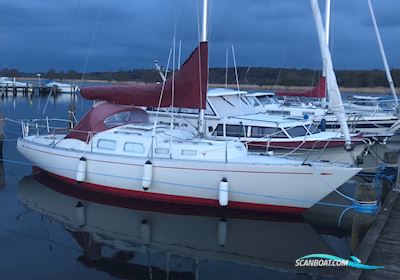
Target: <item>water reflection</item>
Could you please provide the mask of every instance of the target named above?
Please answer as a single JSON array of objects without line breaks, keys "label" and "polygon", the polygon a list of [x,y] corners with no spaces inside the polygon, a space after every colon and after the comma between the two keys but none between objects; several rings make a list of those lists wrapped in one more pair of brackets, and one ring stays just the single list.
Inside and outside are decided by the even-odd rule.
[{"label": "water reflection", "polygon": [[338,270],[330,269],[300,269],[294,266],[295,260],[302,256],[313,253],[322,253],[335,254],[316,230],[303,220],[277,221],[276,218],[260,220],[227,215],[219,218],[211,213],[200,212],[195,215],[186,209],[173,208],[166,209],[148,202],[104,200],[104,197],[97,197],[92,194],[75,192],[70,186],[58,181],[50,180],[42,173],[23,178],[18,184],[17,192],[20,202],[28,208],[43,215],[49,219],[60,223],[81,248],[81,254],[78,258],[79,262],[87,267],[108,273],[109,276],[127,279],[135,278],[142,279],[197,279],[236,278],[240,278],[265,279],[271,277],[275,279],[307,279],[309,274],[316,276],[333,276]]}]

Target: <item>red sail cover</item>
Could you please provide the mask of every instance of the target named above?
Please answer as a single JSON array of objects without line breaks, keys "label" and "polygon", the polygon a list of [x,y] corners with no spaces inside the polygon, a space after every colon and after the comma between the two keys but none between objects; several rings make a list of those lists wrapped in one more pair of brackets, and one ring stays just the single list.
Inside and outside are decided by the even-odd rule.
[{"label": "red sail cover", "polygon": [[[66,135],[66,139],[70,138],[77,139],[87,142],[90,140],[90,137],[97,133],[125,123],[148,123],[149,121],[148,114],[143,110],[139,108],[125,105],[112,104],[105,102],[99,102],[94,105],[85,115],[75,127]],[[127,112],[126,117],[123,121],[123,123],[110,122],[108,125],[105,122],[107,118],[122,112]]]},{"label": "red sail cover", "polygon": [[[185,108],[206,109],[206,98],[208,79],[208,42],[202,42],[192,53],[182,66],[180,70],[175,73],[174,98],[174,103],[172,99],[173,94],[172,89],[172,75],[167,79],[161,101],[161,107],[167,107],[171,106]],[[162,89],[162,84],[150,84],[148,85],[133,85],[111,86],[85,87],[81,89],[81,94],[85,99],[92,100],[103,100],[112,103],[126,105],[153,107],[158,107],[160,96]]]},{"label": "red sail cover", "polygon": [[313,89],[306,91],[301,91],[297,92],[293,91],[278,91],[277,90],[276,95],[281,96],[287,96],[304,97],[323,98],[327,97],[326,96],[326,79],[325,77],[321,77],[319,83]]}]

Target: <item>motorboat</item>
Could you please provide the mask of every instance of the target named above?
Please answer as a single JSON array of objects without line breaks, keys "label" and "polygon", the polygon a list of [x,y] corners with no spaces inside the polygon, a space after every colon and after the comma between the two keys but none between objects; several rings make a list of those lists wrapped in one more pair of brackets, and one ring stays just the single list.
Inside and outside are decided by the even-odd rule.
[{"label": "motorboat", "polygon": [[79,89],[78,85],[77,85],[73,83],[63,83],[55,81],[47,81],[45,84],[46,86],[51,88],[55,88],[56,92],[61,93],[76,93]]},{"label": "motorboat", "polygon": [[14,93],[15,94],[23,92],[31,92],[30,84],[26,82],[17,81],[16,78],[2,77],[0,77],[0,94],[3,94],[9,91],[13,91]]},{"label": "motorboat", "polygon": [[[243,142],[212,139],[203,136],[208,80],[207,4],[204,0],[202,40],[180,69],[161,84],[84,87],[80,91],[83,98],[98,101],[72,130],[52,130],[47,119],[45,128],[38,123],[22,122],[23,137],[18,139],[17,146],[18,150],[37,167],[62,180],[86,189],[119,197],[138,197],[152,201],[185,205],[197,205],[216,208],[223,207],[269,212],[300,213],[309,208],[354,176],[361,170],[347,164],[337,163],[316,162],[270,156],[249,154]],[[174,128],[172,124],[167,126],[149,122],[148,113],[139,107],[157,107],[187,108],[199,110],[199,135],[187,129]]]},{"label": "motorboat", "polygon": [[[283,115],[302,118],[312,119],[317,126],[322,126],[324,130],[337,131],[340,129],[340,125],[333,111],[328,108],[321,108],[319,100],[313,100],[309,98],[304,100],[304,96],[310,97],[311,96],[298,91],[296,97],[292,91],[290,97],[287,93],[282,92],[278,93],[285,96],[282,100],[278,100],[276,93],[264,92],[248,93],[248,95],[254,98],[254,106],[263,108],[267,114]],[[390,106],[391,101],[379,101],[377,98],[357,96],[353,96],[353,101],[343,102],[346,112],[346,119],[351,132],[355,133],[374,134],[389,137],[397,132],[400,128],[400,121],[395,111]],[[319,88],[319,85],[313,89]]]}]

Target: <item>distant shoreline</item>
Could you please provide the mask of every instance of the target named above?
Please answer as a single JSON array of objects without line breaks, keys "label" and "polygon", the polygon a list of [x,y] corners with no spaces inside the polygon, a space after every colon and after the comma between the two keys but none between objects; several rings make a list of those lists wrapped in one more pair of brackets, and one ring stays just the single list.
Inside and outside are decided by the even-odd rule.
[{"label": "distant shoreline", "polygon": [[[244,85],[239,85],[241,90],[270,91],[282,90],[295,91],[302,91],[311,89],[313,87],[295,86],[269,85],[263,85],[261,86],[257,85],[253,85],[243,84]],[[390,89],[383,87],[360,87],[356,88],[346,87],[340,87],[340,91],[343,93],[352,93],[375,94],[391,94]],[[76,80],[57,80],[61,82],[86,83],[109,84],[119,85],[128,84],[147,84],[143,82],[129,81],[117,81],[97,80],[91,79],[83,80]],[[221,88],[225,87],[225,84],[209,84],[209,87],[214,88]],[[39,80],[36,78],[28,77],[20,77],[15,80],[30,80],[34,81]],[[228,84],[227,87],[233,89],[237,88],[237,84]],[[399,94],[400,88],[395,89]]]}]

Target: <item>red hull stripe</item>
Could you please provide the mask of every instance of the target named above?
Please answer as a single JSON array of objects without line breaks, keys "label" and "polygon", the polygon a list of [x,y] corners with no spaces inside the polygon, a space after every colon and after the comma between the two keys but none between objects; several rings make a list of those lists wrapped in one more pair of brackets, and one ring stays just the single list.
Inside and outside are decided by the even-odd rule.
[{"label": "red hull stripe", "polygon": [[[200,171],[215,172],[241,173],[264,174],[297,175],[314,175],[314,173],[310,172],[277,172],[257,171],[253,171],[233,170],[211,169],[196,168],[196,169],[192,168],[169,166],[152,165],[155,166],[153,167],[168,169],[192,170]],[[28,149],[39,152],[63,157],[70,158],[79,159],[79,157],[74,157],[45,151],[29,147]],[[144,166],[139,164],[125,163],[116,162],[90,159],[91,161],[109,163],[114,164],[134,166]],[[329,175],[332,175],[332,173],[328,173],[324,172],[326,173],[321,173],[319,174],[325,176]]]},{"label": "red hull stripe", "polygon": [[[201,198],[153,193],[150,191],[139,191],[122,189],[115,187],[110,187],[86,182],[78,183],[75,180],[44,171],[48,175],[67,183],[72,188],[78,188],[95,192],[123,198],[129,198],[154,201],[181,205],[198,206],[202,206],[214,208],[221,208],[217,200]],[[230,201],[228,206],[225,208],[233,209],[248,210],[253,211],[275,213],[300,214],[304,212],[307,208],[261,204],[240,202]],[[33,170],[41,170],[40,168],[36,168]]]}]

